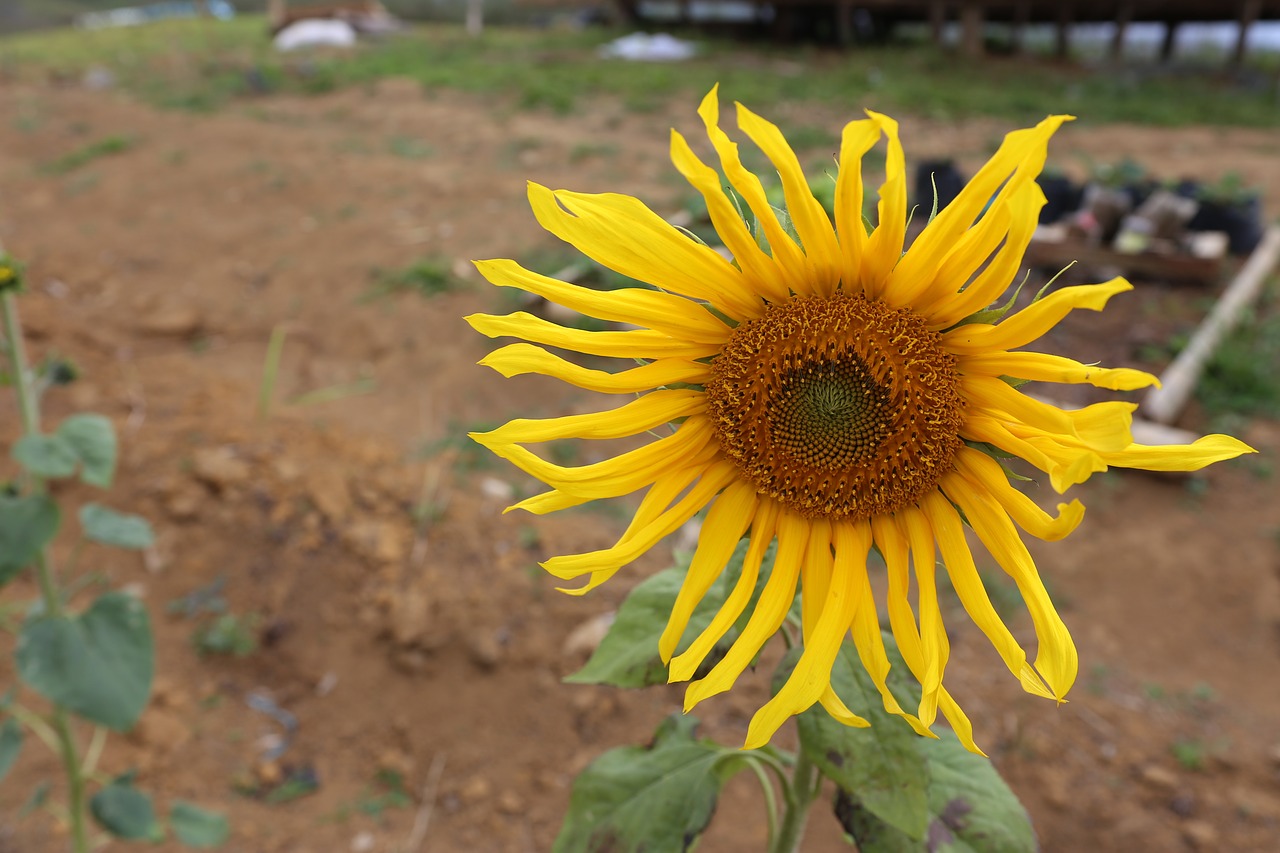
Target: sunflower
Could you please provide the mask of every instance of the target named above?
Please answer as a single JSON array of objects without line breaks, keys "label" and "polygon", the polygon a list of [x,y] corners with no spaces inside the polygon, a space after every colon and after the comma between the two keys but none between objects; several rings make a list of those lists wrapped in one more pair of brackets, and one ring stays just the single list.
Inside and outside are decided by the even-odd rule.
[{"label": "sunflower", "polygon": [[[775,562],[747,624],[721,660],[686,689],[685,709],[730,688],[785,619],[800,588],[803,653],[783,688],[753,716],[745,747],[763,746],[786,720],[817,703],[848,726],[867,726],[832,690],[829,676],[839,648],[849,633],[887,708],[926,737],[940,712],[966,746],[977,752],[970,722],[942,682],[950,650],[937,595],[936,569],[943,566],[964,608],[1027,692],[1061,702],[1078,674],[1078,654],[1019,533],[1056,541],[1078,527],[1085,508],[1075,499],[1049,514],[1012,485],[1000,457],[1019,457],[1044,473],[1058,493],[1111,466],[1188,471],[1251,451],[1233,437],[1212,435],[1185,446],[1143,446],[1132,442],[1132,403],[1110,401],[1066,411],[1020,392],[1019,380],[1088,384],[1114,390],[1136,390],[1158,381],[1140,370],[1092,366],[1025,349],[1075,309],[1101,310],[1111,297],[1132,288],[1124,279],[1059,289],[1006,318],[988,309],[1016,280],[1044,198],[1036,183],[1050,137],[1069,116],[1054,116],[1010,135],[958,196],[931,219],[904,254],[908,215],[905,164],[896,121],[873,111],[843,128],[833,221],[815,198],[796,157],[777,127],[738,104],[738,128],[765,153],[781,179],[786,213],[776,210],[720,125],[714,88],[698,109],[726,180],[672,130],[672,162],[705,199],[711,221],[732,260],[662,219],[634,197],[529,187],[530,204],[540,225],[604,266],[651,286],[599,292],[531,272],[510,260],[479,261],[476,267],[494,285],[521,289],[592,317],[639,327],[616,332],[566,328],[527,313],[466,318],[482,335],[528,340],[499,348],[480,362],[507,376],[540,373],[595,392],[638,396],[609,411],[540,420],[518,419],[472,438],[552,488],[511,507],[540,514],[647,489],[627,529],[611,549],[549,559],[543,568],[561,580],[586,579],[573,595],[598,586],[706,508],[695,554],[658,646],[673,681],[688,681],[742,614],[759,580],[766,548],[777,540]],[[1031,662],[989,600],[966,538],[967,525],[1016,584],[1035,624],[1036,654]],[[597,464],[566,468],[544,460],[522,445],[565,439],[611,439],[635,436],[674,423],[673,432]],[[905,710],[886,687],[890,667],[866,565],[874,548],[887,565],[886,615],[903,660],[922,689],[918,708]],[[750,538],[742,574],[712,623],[675,656],[692,613],[745,535]],[[879,192],[877,228],[864,225],[861,159],[887,137],[886,179]],[[589,369],[551,354],[544,346],[640,363],[617,373]]]}]

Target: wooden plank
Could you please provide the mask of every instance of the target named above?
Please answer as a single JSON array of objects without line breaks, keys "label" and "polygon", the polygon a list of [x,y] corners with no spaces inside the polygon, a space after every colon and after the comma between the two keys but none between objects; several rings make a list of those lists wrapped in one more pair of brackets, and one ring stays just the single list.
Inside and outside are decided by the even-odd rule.
[{"label": "wooden plank", "polygon": [[1280,260],[1280,227],[1272,226],[1266,233],[1263,239],[1183,350],[1161,376],[1162,388],[1149,390],[1139,410],[1152,421],[1168,424],[1176,419],[1192,394],[1208,360],[1221,341],[1239,321],[1245,309],[1257,300],[1269,275]]},{"label": "wooden plank", "polygon": [[1075,261],[1086,267],[1117,267],[1129,274],[1167,281],[1195,282],[1206,285],[1218,280],[1222,273],[1223,263],[1221,258],[1202,258],[1184,254],[1124,253],[1105,247],[1093,246],[1077,241],[1052,242],[1035,240],[1029,245],[1025,261],[1032,266],[1060,269]]}]

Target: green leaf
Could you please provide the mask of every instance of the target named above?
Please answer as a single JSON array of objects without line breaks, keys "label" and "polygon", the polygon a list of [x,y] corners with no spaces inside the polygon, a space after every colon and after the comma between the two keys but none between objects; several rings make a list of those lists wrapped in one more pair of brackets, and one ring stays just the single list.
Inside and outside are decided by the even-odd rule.
[{"label": "green leaf", "polygon": [[723,782],[743,765],[742,753],[694,738],[697,719],[677,714],[664,721],[650,747],[628,746],[607,751],[587,767],[574,782],[568,811],[552,853],[640,853],[644,851],[688,851],[711,820]]},{"label": "green leaf", "polygon": [[[636,586],[623,602],[609,631],[582,669],[564,679],[569,683],[602,684],[631,688],[668,683],[668,669],[658,655],[658,642],[687,573],[688,563],[685,559],[684,564],[661,571]],[[722,573],[692,614],[677,652],[683,651],[708,626],[731,592],[742,570],[748,544],[745,540],[740,543]],[[719,654],[714,650],[708,655],[708,663],[714,663],[733,640],[753,609],[773,562],[773,546],[764,557],[754,593],[737,625],[729,630],[718,646]]]},{"label": "green leaf", "polygon": [[[843,789],[854,793],[861,807],[882,822],[915,841],[924,837],[928,821],[927,787],[929,778],[925,760],[918,750],[918,742],[922,740],[903,719],[884,711],[882,696],[861,663],[852,640],[846,639],[838,654],[831,673],[832,687],[851,710],[871,722],[870,728],[853,728],[843,725],[817,705],[797,717],[801,748],[819,770]],[[891,665],[889,680],[891,690],[905,706],[914,706],[919,700],[910,701],[910,675],[889,635],[885,639]],[[774,676],[775,693],[789,674],[803,649],[797,648],[790,651]]]},{"label": "green leaf", "polygon": [[179,841],[187,846],[205,848],[220,846],[228,840],[230,833],[230,828],[226,817],[221,814],[203,809],[196,805],[185,801],[174,801],[169,816],[169,823]]},{"label": "green leaf", "polygon": [[74,474],[79,462],[79,457],[74,447],[57,435],[32,435],[28,434],[18,439],[12,447],[12,457],[30,473],[39,477],[52,479],[68,477]]},{"label": "green leaf", "polygon": [[154,535],[148,522],[140,516],[120,513],[95,503],[86,503],[79,509],[79,518],[87,538],[99,542],[124,548],[143,549],[150,547],[154,542]]},{"label": "green leaf", "polygon": [[64,420],[57,429],[57,436],[73,448],[77,457],[82,464],[81,481],[103,488],[109,487],[113,479],[117,457],[117,440],[111,421],[103,415],[87,413],[73,415]]},{"label": "green leaf", "polygon": [[860,853],[990,853],[1034,853],[1040,848],[1028,814],[988,759],[968,752],[952,733],[946,732],[937,740],[918,738],[917,748],[928,763],[931,775],[928,793],[929,821],[925,839],[921,841],[911,839],[895,828],[878,820],[843,789],[837,799],[836,814],[844,827],[856,840]]},{"label": "green leaf", "polygon": [[9,717],[0,728],[0,781],[6,776],[19,755],[23,742],[23,729],[16,719]]},{"label": "green leaf", "polygon": [[118,732],[131,728],[146,705],[154,669],[154,647],[147,612],[140,602],[125,593],[110,592],[97,599],[88,610],[76,617],[40,615],[25,622],[20,634],[16,656],[19,675],[26,684],[55,703]]},{"label": "green leaf", "polygon": [[0,493],[0,584],[5,583],[34,560],[39,552],[55,535],[60,523],[60,511],[56,503],[46,495],[30,495],[23,497],[16,497]]},{"label": "green leaf", "polygon": [[114,836],[123,839],[148,839],[154,836],[156,829],[155,813],[149,796],[129,785],[113,782],[102,789],[90,799],[90,811],[97,823]]}]

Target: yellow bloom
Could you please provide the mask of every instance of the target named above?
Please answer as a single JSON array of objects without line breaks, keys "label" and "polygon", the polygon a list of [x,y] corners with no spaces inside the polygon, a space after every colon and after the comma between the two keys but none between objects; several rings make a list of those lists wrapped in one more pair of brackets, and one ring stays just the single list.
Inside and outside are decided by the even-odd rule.
[{"label": "yellow bloom", "polygon": [[[1013,486],[984,444],[1021,458],[1044,472],[1059,493],[1109,466],[1190,471],[1251,450],[1233,438],[1214,434],[1187,446],[1144,447],[1131,441],[1132,404],[1111,401],[1066,411],[1021,394],[1005,377],[1133,390],[1157,381],[1139,370],[1090,366],[1054,355],[1022,351],[1075,309],[1101,310],[1110,297],[1132,288],[1123,280],[1060,289],[996,324],[974,320],[1016,279],[1044,198],[1036,183],[1050,137],[1067,115],[1012,133],[956,199],[931,220],[904,255],[907,209],[905,165],[896,122],[876,112],[843,128],[833,225],[777,127],[738,105],[738,127],[766,154],[781,177],[791,228],[771,209],[759,179],[742,165],[736,144],[720,129],[714,89],[699,110],[723,172],[767,239],[767,252],[748,228],[717,174],[673,130],[672,155],[676,167],[705,198],[710,218],[734,261],[697,242],[629,196],[528,188],[540,225],[605,266],[654,286],[602,293],[541,276],[505,259],[476,263],[494,285],[519,288],[596,318],[640,326],[637,330],[592,332],[562,327],[525,313],[466,318],[482,334],[531,341],[502,347],[481,361],[506,376],[541,373],[596,392],[642,395],[610,411],[544,420],[519,419],[473,438],[552,488],[515,506],[539,514],[647,489],[630,525],[612,549],[549,559],[543,567],[560,579],[588,578],[575,595],[596,587],[709,505],[699,542],[659,647],[673,681],[687,681],[742,613],[753,591],[767,545],[777,539],[776,563],[748,623],[725,657],[686,690],[686,709],[730,687],[784,620],[799,585],[804,652],[786,684],[752,719],[745,745],[763,746],[785,720],[818,702],[847,725],[866,726],[831,689],[829,675],[839,647],[849,632],[888,709],[925,736],[940,711],[968,748],[977,751],[969,721],[942,683],[950,649],[935,589],[938,555],[965,609],[1026,691],[1061,702],[1077,676],[1078,655],[1017,530],[1051,541],[1071,533],[1084,514],[1077,499],[1047,514]],[[966,522],[1017,585],[1033,619],[1037,642],[1032,662],[992,607],[965,538]],[[885,686],[889,663],[865,565],[873,545],[888,565],[887,614],[904,661],[923,689],[918,709],[903,709]],[[674,433],[606,461],[573,469],[550,464],[521,445],[570,438],[599,439],[632,436],[677,421]],[[744,535],[751,539],[741,579],[716,617],[683,653],[673,657],[691,615]],[[861,158],[884,136],[888,140],[887,179],[879,192],[879,227],[864,227]],[[578,366],[533,344],[643,362],[614,374]]]}]

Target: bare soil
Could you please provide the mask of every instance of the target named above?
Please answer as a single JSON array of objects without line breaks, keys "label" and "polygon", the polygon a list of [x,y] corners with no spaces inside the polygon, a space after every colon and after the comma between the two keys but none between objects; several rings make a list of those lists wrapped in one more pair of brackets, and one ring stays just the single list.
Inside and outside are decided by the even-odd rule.
[{"label": "bare soil", "polygon": [[[625,692],[560,684],[583,657],[565,641],[668,558],[656,553],[584,600],[560,595],[535,566],[539,558],[611,545],[625,514],[599,510],[538,519],[500,512],[530,482],[466,447],[466,426],[599,407],[600,399],[536,379],[506,381],[474,364],[491,346],[461,323],[462,314],[510,307],[460,263],[461,290],[427,299],[410,293],[368,300],[372,268],[396,269],[418,258],[528,257],[557,245],[539,231],[523,199],[525,178],[577,189],[631,192],[665,213],[684,195],[665,156],[669,124],[697,136],[692,103],[668,114],[631,115],[607,100],[567,117],[518,111],[510,104],[390,82],[320,97],[242,102],[213,116],[158,112],[110,91],[0,84],[0,244],[28,262],[32,292],[21,300],[33,353],[71,356],[85,378],[47,397],[48,421],[85,409],[109,414],[122,435],[121,473],[107,503],[151,518],[160,543],[148,556],[86,548],[80,565],[140,594],[154,619],[159,655],[155,699],[135,732],[111,738],[102,765],[111,774],[133,767],[161,804],[184,798],[229,812],[235,832],[228,851],[396,851],[430,807],[423,851],[532,851],[550,848],[576,772],[605,748],[643,740],[680,702],[676,689]],[[1058,707],[1024,696],[956,603],[951,608],[954,655],[948,678],[993,758],[1030,811],[1047,851],[1274,851],[1280,834],[1280,495],[1273,475],[1280,424],[1255,420],[1242,435],[1264,454],[1190,478],[1109,472],[1079,490],[1090,515],[1073,538],[1034,551],[1080,647],[1083,674],[1068,704]],[[1111,161],[1131,154],[1160,174],[1215,179],[1231,168],[1280,199],[1280,160],[1266,131],[1072,125],[1054,142],[1054,161],[1078,170],[1077,153]],[[1116,312],[1070,326],[1059,340],[1081,359],[1144,364],[1144,347],[1192,325],[1208,303],[1203,292],[1150,285],[1114,301]],[[65,850],[65,836],[43,812],[18,820],[17,809],[40,780],[58,778],[56,761],[32,744],[0,790],[0,851]],[[221,578],[230,611],[252,616],[259,649],[245,658],[199,654],[190,640],[198,621],[169,606]],[[903,117],[909,158],[954,152],[972,170],[1006,129],[993,122],[942,123]],[[732,782],[701,851],[758,850],[766,830],[753,780]],[[764,670],[703,712],[712,733],[735,741],[767,690]],[[259,419],[256,399],[268,337],[279,323],[288,329],[273,410]],[[114,134],[134,144],[62,175],[44,168],[62,155]],[[297,732],[276,759],[281,725],[245,702],[257,690],[297,718]],[[847,850],[829,813],[815,813],[806,850]],[[321,403],[289,404],[300,394],[367,379],[376,390]],[[796,106],[783,120],[835,130],[846,116]],[[385,799],[380,770],[402,775],[411,803]],[[11,439],[17,418],[8,394],[0,400],[0,430]],[[25,579],[4,591],[9,605],[36,596]],[[289,799],[287,781],[318,781],[313,793]],[[1015,615],[1015,633],[1032,644],[1029,621]],[[413,509],[426,501],[434,511],[419,525]],[[807,151],[805,162],[829,162],[829,151]],[[77,485],[64,494],[72,503],[90,496]]]}]

